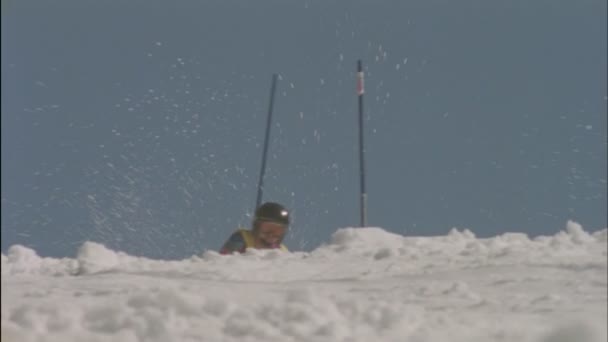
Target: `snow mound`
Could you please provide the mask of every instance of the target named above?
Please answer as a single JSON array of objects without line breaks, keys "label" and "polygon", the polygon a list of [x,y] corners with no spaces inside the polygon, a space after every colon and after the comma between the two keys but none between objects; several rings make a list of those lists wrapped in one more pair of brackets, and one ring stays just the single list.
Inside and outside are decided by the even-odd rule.
[{"label": "snow mound", "polygon": [[79,249],[77,254],[78,268],[78,274],[90,274],[105,271],[110,271],[122,263],[128,262],[132,258],[124,253],[117,253],[105,247],[104,245],[92,242],[85,242]]},{"label": "snow mound", "polygon": [[331,238],[331,244],[340,247],[340,249],[358,249],[372,247],[398,247],[402,244],[403,236],[388,232],[380,228],[344,228],[336,231]]},{"label": "snow mound", "polygon": [[607,242],[608,240],[608,229],[603,229],[592,234],[592,235],[597,241],[602,242]]},{"label": "snow mound", "polygon": [[452,229],[447,235],[430,237],[406,237],[377,228],[347,228],[336,230],[329,243],[309,252],[284,252],[273,250],[249,250],[245,253],[224,256],[212,251],[180,261],[155,260],[128,255],[93,242],[83,243],[74,259],[43,258],[25,246],[12,246],[2,258],[2,341],[227,341],[303,342],[308,341],[491,341],[555,342],[570,341],[600,342],[606,340],[608,273],[606,230],[590,234],[575,222],[568,222],[563,231],[551,236],[531,238],[521,233],[508,233],[489,238],[479,238],[469,230]]},{"label": "snow mound", "polygon": [[332,236],[330,244],[317,250],[312,252],[313,255],[320,253],[327,253],[327,250],[337,254],[350,255],[355,255],[367,257],[372,257],[375,259],[382,259],[394,256],[399,255],[399,249],[403,246],[404,240],[403,236],[388,232],[380,228],[371,227],[373,228],[345,228],[337,230]]},{"label": "snow mound", "polygon": [[75,260],[66,258],[62,259],[48,258],[41,258],[34,250],[21,245],[13,245],[8,250],[7,255],[2,254],[2,276],[27,275],[39,275],[62,276],[69,275],[73,273],[77,266]]},{"label": "snow mound", "polygon": [[556,235],[554,239],[556,243],[560,243],[569,242],[575,244],[585,244],[596,241],[596,239],[588,233],[584,231],[581,225],[573,221],[568,221],[565,232],[561,232],[561,234]]},{"label": "snow mound", "polygon": [[[601,268],[604,263],[598,262],[597,255],[606,257],[606,243],[607,229],[590,234],[577,223],[569,221],[564,230],[552,236],[542,236],[531,239],[524,233],[507,233],[491,238],[478,238],[469,229],[459,230],[453,227],[447,235],[428,237],[406,237],[377,228],[340,228],[333,234],[329,243],[309,252],[296,252],[288,253],[277,250],[249,250],[243,254],[225,256],[213,251],[206,251],[202,255],[179,261],[154,260],[111,250],[99,243],[85,242],[79,249],[75,259],[42,258],[32,249],[17,245],[10,248],[7,255],[2,254],[2,275],[88,275],[111,272],[182,274],[196,274],[207,279],[261,281],[280,278],[288,280],[306,279],[316,275],[322,280],[332,276],[319,271],[328,260],[350,260],[355,266],[337,274],[332,274],[337,278],[361,278],[365,275],[384,274],[377,269],[377,263],[391,263],[390,270],[397,273],[407,269],[411,271],[426,272],[430,269],[452,268],[456,265],[469,268],[496,265],[515,265],[519,264],[562,267],[580,267]],[[292,265],[303,265],[299,275],[288,272]],[[246,272],[253,269],[257,272]]]}]

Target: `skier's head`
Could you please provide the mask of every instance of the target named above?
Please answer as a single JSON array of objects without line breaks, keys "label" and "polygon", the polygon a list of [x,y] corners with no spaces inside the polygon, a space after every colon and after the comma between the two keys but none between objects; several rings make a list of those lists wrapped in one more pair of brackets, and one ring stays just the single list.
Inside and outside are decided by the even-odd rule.
[{"label": "skier's head", "polygon": [[279,204],[274,202],[266,202],[256,209],[253,222],[253,228],[252,233],[263,246],[270,248],[275,248],[280,245],[287,231],[290,221],[289,213],[286,208]]},{"label": "skier's head", "polygon": [[279,204],[274,202],[266,202],[257,208],[255,212],[254,218],[254,222],[272,222],[280,224],[286,226],[288,226],[290,222],[289,213],[286,208]]}]

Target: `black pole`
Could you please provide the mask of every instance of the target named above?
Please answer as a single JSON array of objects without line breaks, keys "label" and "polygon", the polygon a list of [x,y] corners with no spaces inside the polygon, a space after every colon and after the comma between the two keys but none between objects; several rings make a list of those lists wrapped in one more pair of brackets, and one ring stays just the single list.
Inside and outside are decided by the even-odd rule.
[{"label": "black pole", "polygon": [[267,153],[269,142],[270,131],[272,119],[273,108],[274,104],[274,100],[276,88],[276,84],[278,75],[276,73],[272,75],[271,93],[266,127],[265,139],[264,142],[261,169],[259,177],[258,188],[256,203],[254,210],[260,206],[262,198],[263,188],[263,183],[266,165]]},{"label": "black pole", "polygon": [[358,99],[359,121],[359,148],[360,170],[360,221],[361,227],[365,227],[367,224],[367,197],[365,185],[365,174],[364,151],[365,153],[364,144],[364,133],[363,106],[364,82],[364,76],[361,59],[357,61],[357,87]]}]

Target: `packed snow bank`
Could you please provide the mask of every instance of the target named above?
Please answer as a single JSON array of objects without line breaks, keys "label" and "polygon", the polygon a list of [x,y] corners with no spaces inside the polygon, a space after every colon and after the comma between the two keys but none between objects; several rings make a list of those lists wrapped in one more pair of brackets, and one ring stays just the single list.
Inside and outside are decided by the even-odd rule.
[{"label": "packed snow bank", "polygon": [[9,275],[53,276],[70,275],[77,265],[77,260],[66,258],[62,259],[46,258],[39,257],[35,251],[29,248],[19,245],[9,247],[7,255],[2,254],[2,277]]},{"label": "packed snow bank", "polygon": [[74,259],[41,258],[32,249],[14,245],[2,259],[2,341],[360,341],[553,341],[605,341],[607,312],[607,230],[590,234],[574,222],[569,222],[564,231],[555,235],[531,239],[524,234],[512,233],[480,240],[471,231],[454,229],[442,237],[405,237],[376,228],[347,228],[336,231],[329,242],[309,253],[250,250],[242,255],[222,256],[212,250],[182,261],[153,260],[128,255],[91,242],[83,244]]}]

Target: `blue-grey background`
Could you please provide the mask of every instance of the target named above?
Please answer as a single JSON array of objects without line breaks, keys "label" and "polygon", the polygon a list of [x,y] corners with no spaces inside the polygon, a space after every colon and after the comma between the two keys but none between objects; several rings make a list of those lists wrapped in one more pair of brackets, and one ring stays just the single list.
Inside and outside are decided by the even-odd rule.
[{"label": "blue-grey background", "polygon": [[282,202],[292,210],[293,224],[287,243],[292,250],[309,250],[324,242],[339,228],[359,225],[359,183],[355,75],[356,59],[363,59],[366,74],[365,123],[369,225],[408,235],[446,234],[452,227],[468,228],[483,237],[510,231],[525,232],[532,236],[556,233],[572,218],[589,230],[606,228],[607,83],[606,78],[606,1],[492,0],[335,1],[273,0],[172,1],[2,0],[2,251],[17,242],[36,249],[42,255],[71,256],[82,242],[90,239],[132,254],[175,259],[218,247],[235,227],[248,225],[255,200],[272,72],[280,73],[270,147],[264,199]]}]

